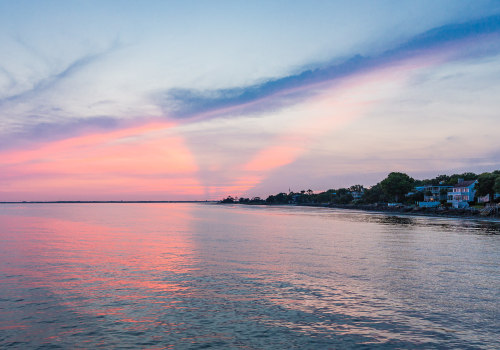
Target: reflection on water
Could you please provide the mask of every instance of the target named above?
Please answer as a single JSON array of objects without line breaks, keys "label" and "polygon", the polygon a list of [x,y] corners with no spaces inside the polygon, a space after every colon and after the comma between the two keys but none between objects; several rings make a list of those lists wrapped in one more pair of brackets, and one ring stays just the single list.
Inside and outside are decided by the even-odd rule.
[{"label": "reflection on water", "polygon": [[383,224],[394,225],[400,225],[411,226],[415,225],[415,219],[410,217],[400,216],[396,216],[384,215],[382,216],[378,216],[377,218],[379,223]]},{"label": "reflection on water", "polygon": [[194,204],[55,204],[50,205],[1,205],[0,214],[0,347],[21,349],[42,347],[81,348],[141,348],[154,349],[211,347],[256,349],[297,348],[499,348],[498,312],[500,304],[500,256],[499,223],[388,215],[318,208],[226,206]]}]

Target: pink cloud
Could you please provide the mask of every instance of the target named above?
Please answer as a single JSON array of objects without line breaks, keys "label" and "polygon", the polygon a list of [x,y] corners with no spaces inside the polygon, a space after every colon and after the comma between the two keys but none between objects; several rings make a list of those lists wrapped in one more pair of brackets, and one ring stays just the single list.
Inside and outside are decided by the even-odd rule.
[{"label": "pink cloud", "polygon": [[4,199],[19,200],[18,194],[25,193],[40,198],[75,199],[94,196],[100,199],[112,199],[155,193],[164,195],[166,200],[170,194],[180,197],[184,194],[188,196],[199,196],[204,192],[195,175],[198,169],[194,157],[186,146],[183,138],[174,134],[165,135],[164,131],[172,127],[172,123],[156,123],[107,133],[85,135],[70,139],[43,144],[38,149],[4,151],[0,156],[0,165],[3,171],[0,177],[2,184]]}]

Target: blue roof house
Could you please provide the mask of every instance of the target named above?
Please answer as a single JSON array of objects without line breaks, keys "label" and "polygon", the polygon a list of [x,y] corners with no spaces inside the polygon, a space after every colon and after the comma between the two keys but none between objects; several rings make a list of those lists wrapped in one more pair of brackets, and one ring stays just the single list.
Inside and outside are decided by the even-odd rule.
[{"label": "blue roof house", "polygon": [[463,179],[459,179],[459,182],[454,186],[452,191],[448,193],[448,198],[447,202],[452,204],[453,207],[458,208],[465,208],[469,206],[469,202],[473,202],[475,193],[474,187],[478,180],[474,180],[464,181]]}]

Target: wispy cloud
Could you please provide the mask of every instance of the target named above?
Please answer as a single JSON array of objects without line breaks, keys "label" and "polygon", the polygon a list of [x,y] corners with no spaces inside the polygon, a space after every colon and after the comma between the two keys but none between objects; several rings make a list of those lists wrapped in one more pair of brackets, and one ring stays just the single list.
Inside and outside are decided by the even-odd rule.
[{"label": "wispy cloud", "polygon": [[73,137],[87,133],[106,131],[113,130],[124,126],[122,122],[115,118],[110,116],[95,116],[87,118],[79,118],[69,119],[64,122],[53,123],[45,122],[32,125],[24,125],[18,131],[10,131],[0,136],[0,149],[12,148],[17,146],[21,143],[25,144],[27,141],[31,143],[35,142],[54,141],[64,138],[68,138]]},{"label": "wispy cloud", "polygon": [[381,65],[386,65],[413,56],[443,49],[448,45],[457,43],[463,40],[500,32],[500,16],[492,16],[464,23],[448,25],[433,29],[415,37],[396,48],[390,49],[379,55],[370,57],[357,55],[341,63],[331,64],[313,69],[308,69],[299,73],[249,86],[235,88],[203,91],[188,89],[170,89],[161,95],[157,100],[169,117],[177,119],[185,119],[202,116],[207,117],[256,113],[278,108],[293,103],[299,103],[314,93],[314,87],[319,84],[332,81],[346,76],[375,68]]},{"label": "wispy cloud", "polygon": [[[415,37],[403,44],[375,56],[366,56],[356,55],[340,63],[333,63],[303,70],[298,73],[243,87],[203,91],[192,89],[170,89],[155,96],[155,100],[168,118],[187,121],[230,115],[245,115],[271,111],[302,102],[316,95],[324,86],[355,74],[359,74],[384,66],[394,64],[402,60],[444,49],[448,45],[490,34],[500,33],[500,16],[493,16],[458,24],[448,25],[433,29]],[[37,117],[42,107],[33,106],[33,113],[15,117],[20,128],[5,130],[0,143],[1,148],[9,147],[24,140],[36,141],[55,140],[72,136],[95,130],[108,130],[125,126],[121,115],[72,116],[66,114],[63,119],[55,117],[65,111],[51,112],[52,120]],[[62,81],[71,77],[122,46],[118,41],[114,41],[108,48],[100,52],[88,54],[73,61],[57,73],[40,79],[28,90],[0,99],[0,109],[9,110],[12,105],[18,105],[34,100],[45,92],[49,91]],[[136,123],[149,122],[148,117],[136,116]],[[7,71],[3,73],[12,80],[12,76]]]},{"label": "wispy cloud", "polygon": [[[49,76],[43,77],[33,83],[31,87],[28,89],[19,93],[5,97],[0,100],[0,107],[6,103],[11,102],[17,102],[32,98],[40,93],[50,89],[58,83],[74,74],[105,56],[119,48],[120,44],[115,41],[105,50],[101,52],[88,54],[77,59],[71,62],[63,69]],[[1,70],[11,79],[11,83],[15,84],[14,76],[2,68]]]}]

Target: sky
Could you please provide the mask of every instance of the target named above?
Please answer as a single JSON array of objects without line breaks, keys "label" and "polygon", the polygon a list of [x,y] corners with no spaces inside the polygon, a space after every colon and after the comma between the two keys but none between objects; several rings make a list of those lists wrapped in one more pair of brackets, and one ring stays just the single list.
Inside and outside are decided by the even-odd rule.
[{"label": "sky", "polygon": [[307,190],[320,191],[358,184],[373,186],[392,171],[400,171],[420,179],[467,171],[480,173],[500,168],[500,1],[473,0],[283,1],[0,1],[0,201],[105,200],[215,200],[228,196],[261,197],[280,192]]}]

